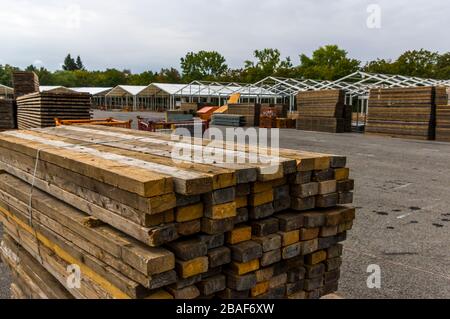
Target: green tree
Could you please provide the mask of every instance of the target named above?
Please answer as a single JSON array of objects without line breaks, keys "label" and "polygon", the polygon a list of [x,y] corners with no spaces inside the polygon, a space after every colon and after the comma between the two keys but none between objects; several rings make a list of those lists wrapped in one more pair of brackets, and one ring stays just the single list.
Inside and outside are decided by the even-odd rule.
[{"label": "green tree", "polygon": [[355,59],[351,59],[347,57],[347,51],[341,49],[336,45],[328,45],[315,50],[311,58],[304,54],[303,53],[300,57],[299,73],[305,78],[324,80],[335,80],[357,71],[359,70],[361,62]]},{"label": "green tree", "polygon": [[146,71],[139,74],[131,74],[127,79],[127,84],[132,85],[148,85],[153,82],[155,81],[156,75],[156,74],[151,71]]},{"label": "green tree", "polygon": [[81,56],[77,56],[76,62],[76,66],[78,70],[84,70],[85,68],[83,63],[80,57]]},{"label": "green tree", "polygon": [[0,84],[6,85],[7,86],[12,87],[12,73],[19,70],[19,68],[7,64],[5,65],[0,65]]},{"label": "green tree", "polygon": [[439,56],[436,65],[436,73],[435,71],[436,78],[441,79],[450,79],[450,52],[445,53]]},{"label": "green tree", "polygon": [[397,74],[398,72],[396,63],[395,63],[390,60],[380,59],[376,59],[378,60],[371,61],[365,64],[362,70],[366,72],[372,73],[391,74]]},{"label": "green tree", "polygon": [[64,60],[64,63],[62,67],[64,71],[72,71],[77,70],[77,65],[76,61],[72,58],[70,54],[68,54]]},{"label": "green tree", "polygon": [[432,78],[435,74],[436,67],[439,57],[439,53],[422,49],[420,50],[407,51],[398,58],[395,62],[398,74],[402,75],[419,77]]},{"label": "green tree", "polygon": [[223,76],[226,72],[228,68],[225,58],[222,55],[215,51],[200,51],[196,53],[192,52],[187,53],[185,57],[181,59],[182,76],[184,81],[189,82],[196,80],[216,80]]},{"label": "green tree", "polygon": [[181,83],[182,81],[181,76],[178,70],[174,68],[167,69],[163,68],[156,76],[155,78],[155,82],[160,83]]},{"label": "green tree", "polygon": [[276,76],[285,76],[290,69],[291,71],[293,66],[290,58],[288,57],[284,60],[281,59],[281,55],[280,50],[276,49],[267,48],[262,50],[254,50],[254,58],[256,58],[256,62],[250,61],[248,60],[244,62],[245,66],[243,73],[243,80],[246,82],[255,82],[269,76],[275,75]]}]

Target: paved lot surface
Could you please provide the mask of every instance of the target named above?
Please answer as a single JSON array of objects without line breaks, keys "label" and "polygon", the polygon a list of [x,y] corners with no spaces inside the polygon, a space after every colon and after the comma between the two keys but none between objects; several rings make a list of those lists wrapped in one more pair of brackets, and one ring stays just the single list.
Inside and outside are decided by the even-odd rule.
[{"label": "paved lot surface", "polygon": [[[281,147],[347,155],[352,172],[352,176],[356,181],[355,206],[359,207],[357,220],[345,246],[345,254],[339,295],[345,298],[450,298],[450,144],[435,142],[425,142],[367,136],[356,134],[347,134],[341,135],[291,130],[281,130]],[[367,288],[368,266],[373,264],[381,266],[382,283],[381,289],[371,289]],[[0,263],[0,298],[8,296],[8,277]],[[132,113],[120,114],[122,119],[130,115],[134,120],[136,115]],[[106,113],[100,113],[100,117],[104,117]],[[118,118],[116,114],[108,115]]]}]

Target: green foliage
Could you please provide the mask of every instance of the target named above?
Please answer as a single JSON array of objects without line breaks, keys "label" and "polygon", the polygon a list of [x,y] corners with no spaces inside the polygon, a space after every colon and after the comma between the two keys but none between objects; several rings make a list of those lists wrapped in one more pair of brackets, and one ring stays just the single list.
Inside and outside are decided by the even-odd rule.
[{"label": "green foliage", "polygon": [[244,62],[245,67],[242,73],[242,80],[245,82],[255,82],[269,76],[287,76],[291,71],[293,67],[292,63],[290,58],[288,57],[284,60],[281,59],[281,55],[280,51],[276,49],[267,48],[262,50],[254,50],[254,58],[256,58],[256,62],[250,61],[248,60]]},{"label": "green foliage", "polygon": [[72,58],[70,54],[68,54],[64,60],[64,63],[62,67],[64,71],[74,71],[78,69],[77,66],[76,61]]},{"label": "green foliage", "polygon": [[436,78],[441,79],[450,79],[450,52],[445,53],[439,56],[436,65],[436,69],[435,74]]},{"label": "green foliage", "polygon": [[[73,59],[70,54],[66,57],[62,70],[52,72],[43,67],[29,66],[24,70],[35,72],[39,77],[41,85],[58,85],[70,87],[113,87],[117,85],[147,85],[151,83],[183,83],[201,80],[254,83],[268,76],[303,78],[323,80],[335,80],[358,70],[374,73],[395,74],[428,78],[450,79],[450,52],[442,54],[421,49],[417,50],[407,51],[395,60],[376,59],[361,66],[360,61],[349,58],[347,52],[335,45],[328,45],[315,50],[310,58],[305,54],[300,55],[300,64],[295,67],[289,57],[282,59],[280,50],[268,48],[254,51],[254,61],[245,61],[243,68],[234,69],[228,68],[224,57],[215,51],[202,51],[195,53],[191,52],[181,59],[182,75],[176,68],[163,68],[159,72],[147,71],[140,73],[133,73],[129,70],[108,69],[103,71],[90,71],[86,69],[80,57]],[[20,69],[10,65],[0,65],[0,83],[12,87],[12,72]]]},{"label": "green foliage", "polygon": [[11,87],[12,85],[12,72],[15,71],[19,70],[19,69],[10,65],[6,64],[7,65],[0,65],[0,84],[6,85]]},{"label": "green foliage", "polygon": [[311,58],[303,54],[300,57],[301,63],[299,67],[299,72],[304,78],[324,80],[335,80],[357,71],[358,71],[361,62],[355,59],[351,59],[347,57],[347,52],[341,49],[336,45],[327,45],[313,52],[313,54]]},{"label": "green foliage", "polygon": [[391,61],[382,59],[376,59],[378,60],[368,62],[363,68],[363,71],[371,73],[393,74],[398,74],[397,65]]},{"label": "green foliage", "polygon": [[156,76],[154,83],[182,83],[182,81],[181,76],[178,70],[174,68],[166,69],[163,68]]},{"label": "green foliage", "polygon": [[182,76],[183,80],[187,82],[191,82],[195,80],[214,80],[224,75],[228,68],[225,58],[217,52],[213,51],[200,51],[196,53],[190,51],[185,57],[181,59]]},{"label": "green foliage", "polygon": [[399,74],[404,75],[420,77],[431,78],[435,76],[437,62],[439,58],[439,53],[435,52],[432,52],[422,49],[418,51],[416,50],[406,52],[399,57],[396,62],[396,66]]},{"label": "green foliage", "polygon": [[77,70],[83,70],[85,69],[82,61],[81,60],[80,56],[77,56],[76,64]]}]

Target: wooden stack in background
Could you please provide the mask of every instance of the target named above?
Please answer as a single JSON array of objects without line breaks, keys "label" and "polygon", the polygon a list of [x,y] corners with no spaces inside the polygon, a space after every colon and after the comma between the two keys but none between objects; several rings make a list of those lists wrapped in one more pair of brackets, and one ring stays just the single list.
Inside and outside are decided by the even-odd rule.
[{"label": "wooden stack in background", "polygon": [[14,95],[16,99],[21,96],[33,93],[39,92],[39,79],[37,75],[33,72],[27,72],[15,71],[12,76],[13,78]]},{"label": "wooden stack in background", "polygon": [[259,122],[261,105],[260,104],[250,103],[243,103],[239,104],[229,104],[228,107],[227,114],[238,115],[244,116],[245,118],[246,126],[251,127],[259,126]]},{"label": "wooden stack in background", "polygon": [[[268,162],[272,154],[266,154],[256,163],[248,160],[255,149],[249,146],[239,150],[231,148],[222,151],[236,159],[234,163],[200,164],[194,161],[196,154],[173,162],[174,147],[186,146],[200,152],[211,151],[211,141],[197,140],[175,144],[170,136],[111,127],[89,126],[64,126],[30,131],[13,131],[0,134],[0,206],[0,217],[6,235],[1,246],[1,254],[15,275],[12,289],[17,297],[170,299],[213,298],[315,298],[337,291],[342,259],[342,243],[353,224],[355,209],[344,205],[352,203],[354,183],[350,178],[345,157],[281,149],[279,161]],[[81,271],[81,286],[73,286],[73,272],[68,272],[67,268]],[[31,186],[34,181],[31,210],[29,204]]]},{"label": "wooden stack in background", "polygon": [[223,126],[238,127],[242,127],[246,125],[246,120],[245,116],[240,115],[226,114],[213,114],[211,124],[214,125]]},{"label": "wooden stack in background", "polygon": [[369,110],[368,119],[366,127],[366,133],[396,137],[424,140],[435,140],[436,112],[436,106],[443,101],[445,94],[445,88],[427,87],[416,87],[414,88],[396,88],[376,89],[370,90],[369,103]]},{"label": "wooden stack in background", "polygon": [[43,92],[25,95],[17,98],[17,121],[19,129],[38,128],[50,127],[55,126],[55,118],[63,120],[86,120],[91,119],[91,101],[90,94],[86,93],[71,93],[69,92],[63,93]]},{"label": "wooden stack in background", "polygon": [[9,100],[4,99],[0,99],[0,131],[12,129],[16,128],[16,118],[15,111],[14,102]]},{"label": "wooden stack in background", "polygon": [[450,95],[450,87],[446,91],[447,96],[447,100],[445,100],[445,96],[443,92],[437,95],[441,98],[437,101],[436,118],[436,140],[439,141],[450,142],[450,105],[449,101]]},{"label": "wooden stack in background", "polygon": [[312,91],[300,92],[297,96],[297,112],[294,113],[293,117],[297,123],[297,129],[301,130],[327,132],[332,133],[338,133],[351,132],[351,109],[345,106],[345,93],[341,90],[321,90],[317,91]]},{"label": "wooden stack in background", "polygon": [[280,110],[270,105],[262,105],[261,108],[259,124],[260,129],[261,128],[266,128],[270,129],[276,127],[276,120],[278,116],[279,111]]}]

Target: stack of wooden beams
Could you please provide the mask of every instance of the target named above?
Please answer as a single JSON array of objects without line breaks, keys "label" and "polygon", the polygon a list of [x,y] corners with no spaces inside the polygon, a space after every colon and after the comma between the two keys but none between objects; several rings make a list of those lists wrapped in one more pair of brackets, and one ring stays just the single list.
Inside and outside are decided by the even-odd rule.
[{"label": "stack of wooden beams", "polygon": [[17,71],[13,73],[13,82],[14,92],[15,98],[21,97],[21,96],[33,93],[39,92],[39,79],[37,75],[33,72],[25,72]]},{"label": "stack of wooden beams", "polygon": [[[256,151],[253,147],[222,149],[220,143],[215,144],[235,163],[213,161],[211,165],[195,162],[198,152],[174,161],[173,156],[181,148],[211,154],[211,141],[196,139],[175,143],[170,136],[111,127],[91,126],[64,126],[30,131],[13,131],[0,133],[0,206],[0,218],[6,234],[1,245],[1,253],[14,272],[13,292],[16,297],[176,299],[207,298],[316,298],[338,290],[343,240],[353,224],[355,209],[346,205],[352,203],[354,183],[350,178],[345,157],[281,149],[279,160],[269,163],[275,155],[267,153],[256,163],[249,160]],[[81,274],[81,281],[76,281],[77,268]]]},{"label": "stack of wooden beams", "polygon": [[261,106],[260,104],[250,103],[246,104],[242,103],[240,104],[229,104],[228,107],[227,114],[238,115],[244,116],[245,118],[246,126],[251,127],[259,126],[259,122]]},{"label": "stack of wooden beams", "polygon": [[288,109],[288,105],[282,104],[262,104],[261,107],[261,115],[268,112],[274,113],[277,118],[285,118],[287,117]]},{"label": "stack of wooden beams", "polygon": [[242,127],[246,125],[246,120],[245,116],[229,114],[213,114],[212,116],[212,120],[211,124],[214,125],[221,126]]},{"label": "stack of wooden beams", "polygon": [[[450,95],[450,88],[446,89],[447,99],[446,101],[443,92],[438,93],[439,100],[437,101],[436,118],[436,140],[441,141],[450,142],[450,105],[449,101]],[[442,90],[444,89],[439,89]]]},{"label": "stack of wooden beams", "polygon": [[378,135],[425,140],[435,140],[436,112],[436,104],[442,103],[445,93],[445,88],[427,87],[413,87],[411,88],[397,88],[375,89],[371,90],[369,98],[369,108],[368,121],[366,127],[366,133]]},{"label": "stack of wooden beams", "polygon": [[277,118],[276,121],[276,128],[283,129],[295,129],[296,125],[295,121],[291,119],[287,118]]},{"label": "stack of wooden beams", "polygon": [[51,127],[55,126],[55,118],[62,120],[87,120],[91,119],[91,101],[90,94],[84,93],[69,92],[63,93],[44,92],[25,95],[17,98],[17,120],[19,129],[38,128]]},{"label": "stack of wooden beams", "polygon": [[16,128],[16,120],[14,102],[9,100],[1,99],[0,100],[0,131],[12,129]]},{"label": "stack of wooden beams", "polygon": [[278,107],[278,109],[269,105],[262,105],[261,108],[259,124],[260,129],[261,128],[267,128],[271,129],[276,127],[276,120],[278,116],[278,113],[280,113],[280,109]]},{"label": "stack of wooden beams", "polygon": [[345,93],[341,90],[320,90],[318,91],[312,91],[300,92],[297,96],[297,111],[293,117],[297,122],[297,129],[301,130],[327,132],[332,133],[338,133],[351,132],[351,110],[345,104]]}]

